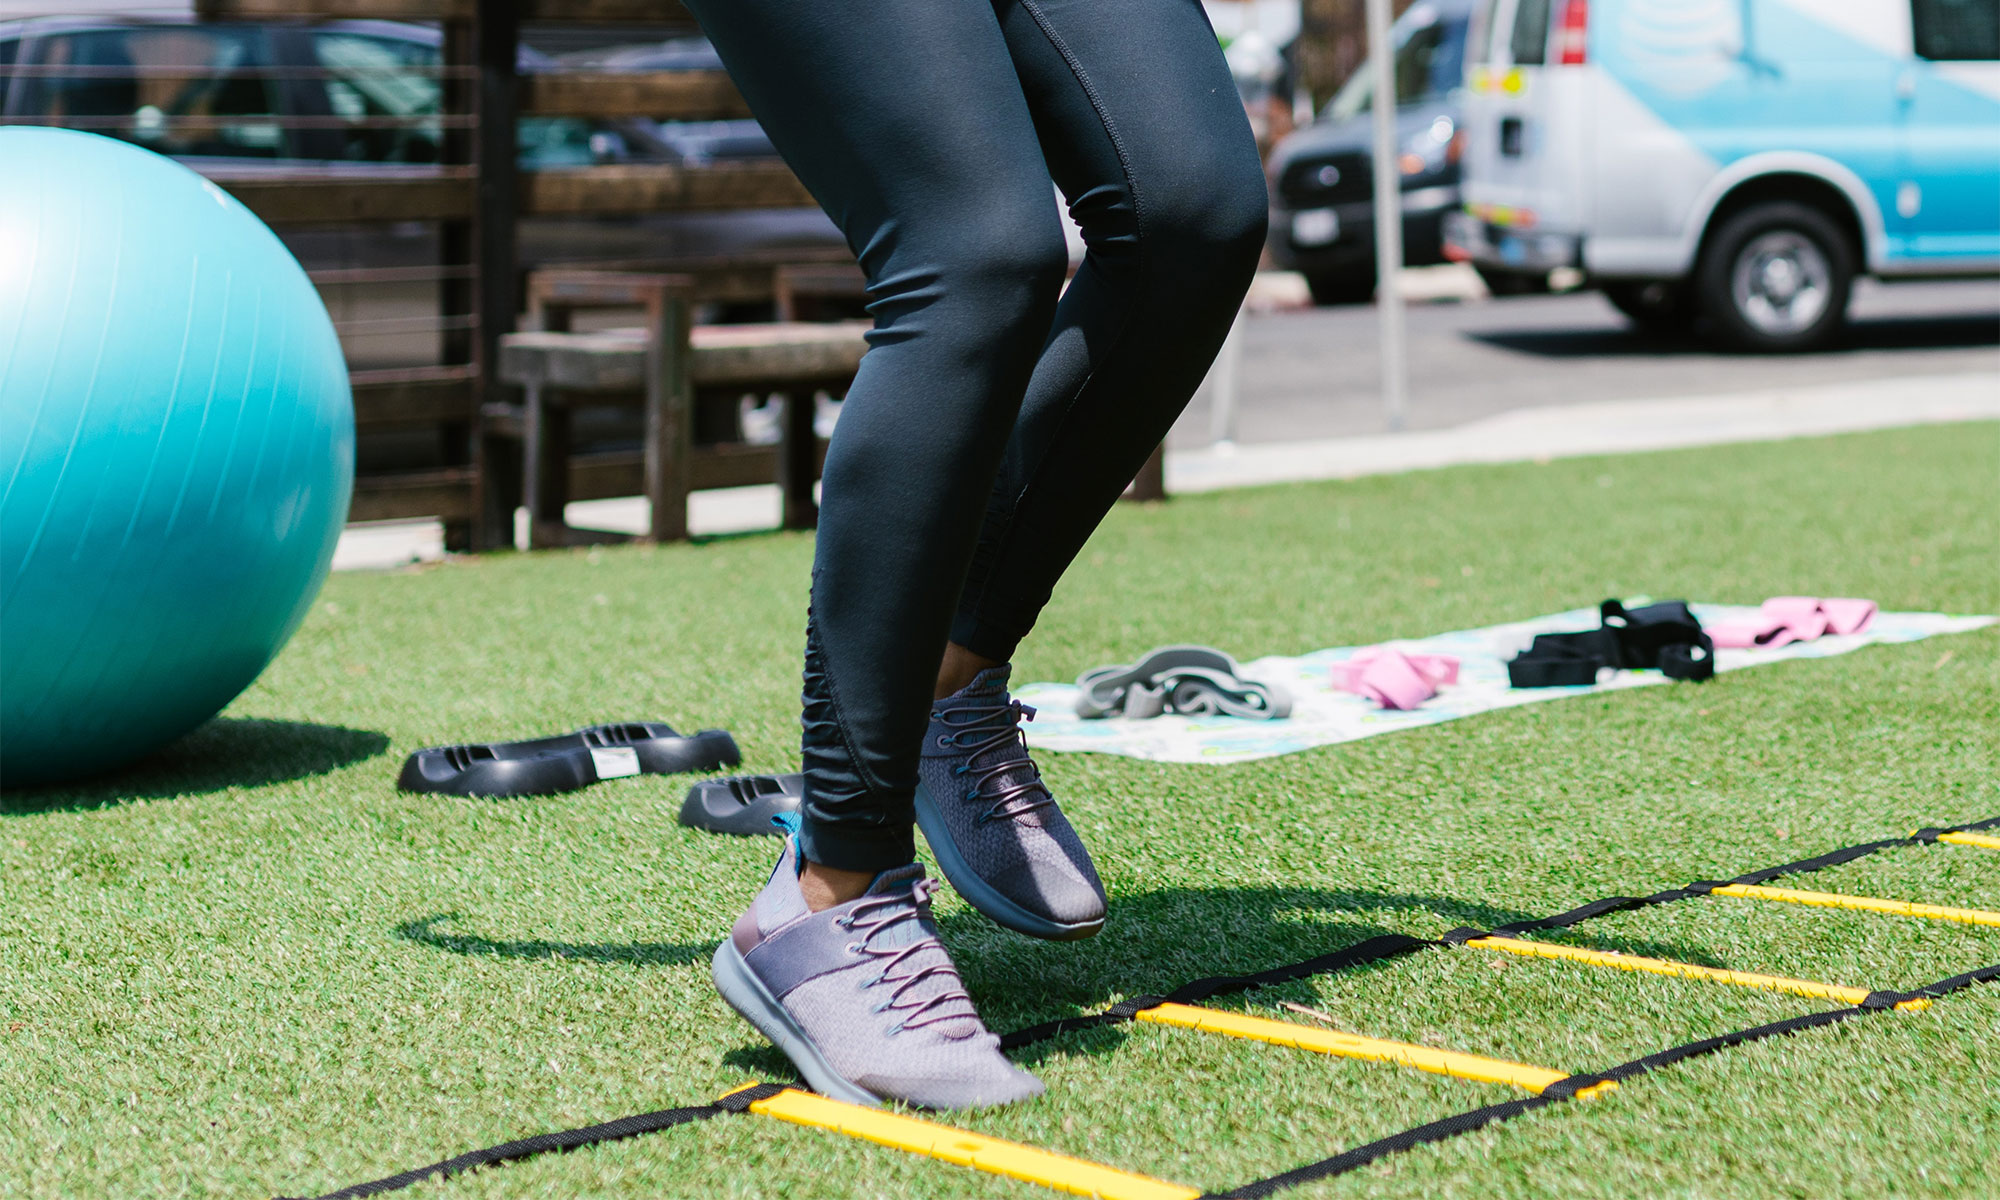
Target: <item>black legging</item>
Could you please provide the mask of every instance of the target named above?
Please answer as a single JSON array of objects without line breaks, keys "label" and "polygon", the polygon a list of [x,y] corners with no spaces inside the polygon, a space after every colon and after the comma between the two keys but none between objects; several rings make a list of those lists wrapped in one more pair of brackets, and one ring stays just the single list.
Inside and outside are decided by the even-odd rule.
[{"label": "black legging", "polygon": [[[808,625],[804,701],[804,855],[825,866],[873,872],[913,860],[912,803],[919,747],[946,640],[1004,662],[1031,626],[1059,577],[1186,404],[1219,347],[1252,275],[1264,236],[1267,204],[1263,175],[1240,101],[1199,0],[689,0],[771,141],[843,232],[865,271],[875,329],[828,451]],[[1070,203],[1089,250],[1071,285],[1050,176]]]}]

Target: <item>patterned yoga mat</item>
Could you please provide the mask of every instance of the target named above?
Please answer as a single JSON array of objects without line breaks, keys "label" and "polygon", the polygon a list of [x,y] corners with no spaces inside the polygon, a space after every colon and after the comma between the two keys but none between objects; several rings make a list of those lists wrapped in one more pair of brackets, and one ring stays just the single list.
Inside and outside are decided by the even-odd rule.
[{"label": "patterned yoga mat", "polygon": [[[1658,670],[1625,670],[1593,686],[1512,689],[1504,665],[1538,634],[1594,629],[1601,623],[1595,607],[1553,614],[1529,620],[1384,643],[1405,651],[1454,655],[1461,660],[1459,682],[1412,711],[1387,711],[1361,696],[1332,690],[1329,667],[1365,647],[1335,647],[1296,657],[1269,656],[1242,664],[1244,675],[1284,685],[1294,693],[1293,716],[1274,721],[1166,715],[1146,720],[1084,720],[1073,715],[1078,688],[1068,683],[1031,683],[1014,694],[1039,711],[1025,729],[1032,749],[1046,751],[1091,751],[1165,762],[1233,764],[1445,721],[1491,710],[1593,692],[1670,683]],[[1875,643],[1899,643],[1982,628],[2000,618],[1915,612],[1880,612],[1864,632],[1795,643],[1775,649],[1718,650],[1718,673],[1796,659],[1832,657]],[[1704,628],[1756,617],[1755,606],[1691,605]]]}]

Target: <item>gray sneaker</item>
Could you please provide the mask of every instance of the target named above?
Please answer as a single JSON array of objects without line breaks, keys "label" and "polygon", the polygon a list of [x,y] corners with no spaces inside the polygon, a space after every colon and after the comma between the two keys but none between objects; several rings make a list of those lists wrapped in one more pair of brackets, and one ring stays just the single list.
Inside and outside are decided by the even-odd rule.
[{"label": "gray sneaker", "polygon": [[1034,711],[1007,695],[1008,665],[985,669],[963,690],[934,703],[920,763],[914,813],[944,877],[976,908],[1004,927],[1043,939],[1072,940],[1094,935],[1105,921],[1106,897],[1087,850],[1060,810],[1029,756],[1018,723]]},{"label": "gray sneaker", "polygon": [[791,1059],[811,1088],[832,1098],[870,1106],[888,1098],[931,1109],[972,1108],[1006,1103],[1042,1094],[1042,1083],[1001,1055],[998,1038],[982,1024],[931,922],[929,898],[936,886],[919,863],[881,873],[860,898],[816,913],[808,912],[798,881],[800,869],[796,836],[789,838],[772,877],[718,948],[713,959],[713,978],[724,999]]}]

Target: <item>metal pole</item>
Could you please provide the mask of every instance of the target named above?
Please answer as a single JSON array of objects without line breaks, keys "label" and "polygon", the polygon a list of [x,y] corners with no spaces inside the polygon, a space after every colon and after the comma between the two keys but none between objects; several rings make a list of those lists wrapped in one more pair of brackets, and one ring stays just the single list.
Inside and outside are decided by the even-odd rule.
[{"label": "metal pole", "polygon": [[1396,101],[1390,28],[1390,0],[1365,0],[1372,86],[1374,207],[1382,385],[1388,429],[1398,431],[1404,427],[1407,386],[1403,305],[1399,289],[1403,261],[1400,172],[1397,160]]},{"label": "metal pole", "polygon": [[1240,308],[1214,362],[1209,379],[1211,407],[1211,440],[1219,451],[1231,450],[1235,441],[1239,395],[1239,379],[1244,312]]}]

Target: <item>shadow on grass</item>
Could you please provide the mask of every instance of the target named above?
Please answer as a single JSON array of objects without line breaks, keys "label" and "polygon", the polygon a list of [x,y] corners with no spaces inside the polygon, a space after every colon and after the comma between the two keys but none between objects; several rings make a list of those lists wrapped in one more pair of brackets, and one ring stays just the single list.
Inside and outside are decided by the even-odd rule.
[{"label": "shadow on grass", "polygon": [[721,1062],[745,1074],[745,1078],[766,1082],[788,1084],[799,1080],[799,1072],[787,1057],[770,1044],[762,1042],[740,1047],[722,1054]]},{"label": "shadow on grass", "polygon": [[443,932],[435,927],[455,919],[456,914],[445,913],[407,922],[397,927],[396,934],[401,938],[454,953],[527,960],[565,960],[649,966],[668,966],[706,962],[715,950],[716,942],[596,944],[537,940],[499,940],[476,935]]},{"label": "shadow on grass", "polygon": [[742,530],[704,533],[687,537],[688,542],[695,546],[723,545],[769,538],[775,535],[795,535],[804,531],[773,526]]},{"label": "shadow on grass", "polygon": [[253,718],[216,718],[141,760],[109,773],[69,783],[7,790],[0,794],[0,815],[101,808],[133,800],[206,794],[238,787],[257,787],[323,774],[384,753],[391,740],[379,732],[313,723]]},{"label": "shadow on grass", "polygon": [[[1498,348],[1547,358],[1727,356],[1710,343],[1693,336],[1633,329],[1537,329],[1467,331],[1463,336]],[[1861,351],[1907,351],[1988,347],[2000,343],[2000,329],[1990,313],[1882,317],[1853,321],[1837,347],[1821,354],[1840,354]]]},{"label": "shadow on grass", "polygon": [[[960,911],[940,923],[969,989],[992,1028],[1004,1031],[1060,1017],[1100,1011],[1114,999],[1141,994],[1165,994],[1200,977],[1251,974],[1332,952],[1389,932],[1435,937],[1456,926],[1487,928],[1540,915],[1452,897],[1402,893],[1271,887],[1265,888],[1173,889],[1115,900],[1104,932],[1085,942],[1043,946],[999,931],[976,914]],[[1712,966],[1727,966],[1702,948],[1629,938],[1594,936],[1586,930],[1535,936],[1593,948]],[[1060,1044],[1066,1053],[1104,1053],[1123,1040],[1117,1027],[1107,1027],[1027,1048],[1019,1060],[1030,1066]],[[1353,977],[1399,969],[1400,956],[1341,973]],[[1232,994],[1204,1002],[1227,1008],[1243,1003]]]},{"label": "shadow on grass", "polygon": [[[1115,899],[1104,933],[1080,942],[1044,943],[1002,931],[978,913],[961,907],[940,917],[940,932],[990,1028],[1003,1032],[1059,1017],[1098,1012],[1115,999],[1140,994],[1165,994],[1199,977],[1250,974],[1316,957],[1389,932],[1433,937],[1459,925],[1487,928],[1540,915],[1452,897],[1360,890],[1266,887],[1256,888],[1170,889]],[[454,953],[531,960],[570,960],[652,966],[705,964],[717,942],[601,944],[499,939],[440,931],[453,914],[440,914],[399,925],[397,936]],[[1725,967],[1700,948],[1574,932],[1562,940],[1592,948]],[[1113,1051],[1125,1036],[1118,1027],[1105,1027],[1028,1047],[1018,1058],[1029,1067],[1054,1052],[1096,1054]],[[759,1078],[789,1078],[794,1074],[783,1055],[759,1041],[728,1052],[722,1061]],[[1343,973],[1356,976],[1397,969],[1402,959],[1388,959]],[[1207,1002],[1225,1007],[1240,1003],[1231,995]]]}]

